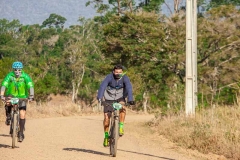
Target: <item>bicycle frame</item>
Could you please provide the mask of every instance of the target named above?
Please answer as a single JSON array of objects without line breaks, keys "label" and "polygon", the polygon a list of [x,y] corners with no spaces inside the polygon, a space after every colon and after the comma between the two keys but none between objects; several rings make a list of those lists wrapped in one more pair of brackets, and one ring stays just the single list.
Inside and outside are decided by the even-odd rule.
[{"label": "bicycle frame", "polygon": [[113,103],[112,107],[113,107],[114,110],[111,116],[110,128],[109,133],[109,140],[110,150],[110,154],[114,157],[116,157],[117,151],[117,144],[119,137],[119,111],[122,107],[122,105],[118,103]]},{"label": "bicycle frame", "polygon": [[6,103],[10,103],[11,105],[11,117],[10,132],[12,139],[12,148],[15,148],[15,144],[17,135],[20,129],[19,124],[20,117],[19,108],[19,103],[22,101],[27,101],[27,99],[25,98],[21,99],[17,98],[10,98],[10,100],[8,96],[8,101],[6,101]]}]

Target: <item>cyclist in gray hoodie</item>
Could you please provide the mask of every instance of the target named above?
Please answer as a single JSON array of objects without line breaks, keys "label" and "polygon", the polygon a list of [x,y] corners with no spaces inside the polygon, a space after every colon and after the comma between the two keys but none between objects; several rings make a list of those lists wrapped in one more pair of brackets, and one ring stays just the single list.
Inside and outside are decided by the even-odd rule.
[{"label": "cyclist in gray hoodie", "polygon": [[[102,104],[104,107],[104,119],[103,123],[105,136],[104,139],[103,146],[106,147],[108,146],[108,140],[109,136],[108,133],[111,114],[113,110],[114,109],[110,106],[115,102],[122,103],[123,107],[120,111],[120,124],[119,133],[121,137],[124,133],[123,129],[126,112],[126,99],[127,97],[129,105],[133,105],[136,103],[133,101],[132,86],[132,85],[129,79],[123,72],[123,66],[119,64],[115,66],[114,67],[112,73],[108,74],[101,84],[99,89],[98,92],[97,99],[98,99],[100,103],[102,100]],[[104,97],[104,102],[103,100]]]}]

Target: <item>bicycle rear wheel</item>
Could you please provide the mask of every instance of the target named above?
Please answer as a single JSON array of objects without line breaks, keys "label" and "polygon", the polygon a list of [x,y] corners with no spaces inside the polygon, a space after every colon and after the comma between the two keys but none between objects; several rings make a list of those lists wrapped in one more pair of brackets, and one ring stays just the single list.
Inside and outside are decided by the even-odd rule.
[{"label": "bicycle rear wheel", "polygon": [[118,126],[119,128],[118,119],[114,119],[114,120],[111,131],[110,147],[110,154],[114,157],[116,157],[117,153],[117,147],[118,141],[119,131]]},{"label": "bicycle rear wheel", "polygon": [[11,123],[12,127],[12,148],[15,148],[15,145],[17,133],[17,114],[13,114],[12,125]]}]

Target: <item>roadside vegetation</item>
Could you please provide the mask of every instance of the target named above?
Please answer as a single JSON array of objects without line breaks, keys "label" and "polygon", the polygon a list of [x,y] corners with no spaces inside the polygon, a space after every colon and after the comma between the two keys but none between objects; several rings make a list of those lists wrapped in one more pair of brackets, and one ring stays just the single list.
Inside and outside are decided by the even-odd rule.
[{"label": "roadside vegetation", "polygon": [[167,116],[162,117],[157,115],[155,120],[148,123],[156,132],[182,147],[189,149],[197,150],[205,154],[211,153],[224,156],[227,159],[232,159],[237,160],[240,158],[240,154],[239,150],[240,146],[240,125],[239,127],[240,119],[240,106],[223,106],[215,108],[204,109],[197,111],[195,117],[186,117],[184,113],[185,112],[177,114],[168,113]]}]

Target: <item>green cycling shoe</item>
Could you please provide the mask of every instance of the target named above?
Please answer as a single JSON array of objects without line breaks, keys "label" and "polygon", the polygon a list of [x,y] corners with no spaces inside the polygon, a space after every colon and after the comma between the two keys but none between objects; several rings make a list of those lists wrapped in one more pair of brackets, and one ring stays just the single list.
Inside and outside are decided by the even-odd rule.
[{"label": "green cycling shoe", "polygon": [[110,146],[109,145],[109,139],[108,138],[104,138],[103,146],[106,147]]},{"label": "green cycling shoe", "polygon": [[119,130],[119,135],[122,136],[124,135],[124,129],[120,127]]}]

